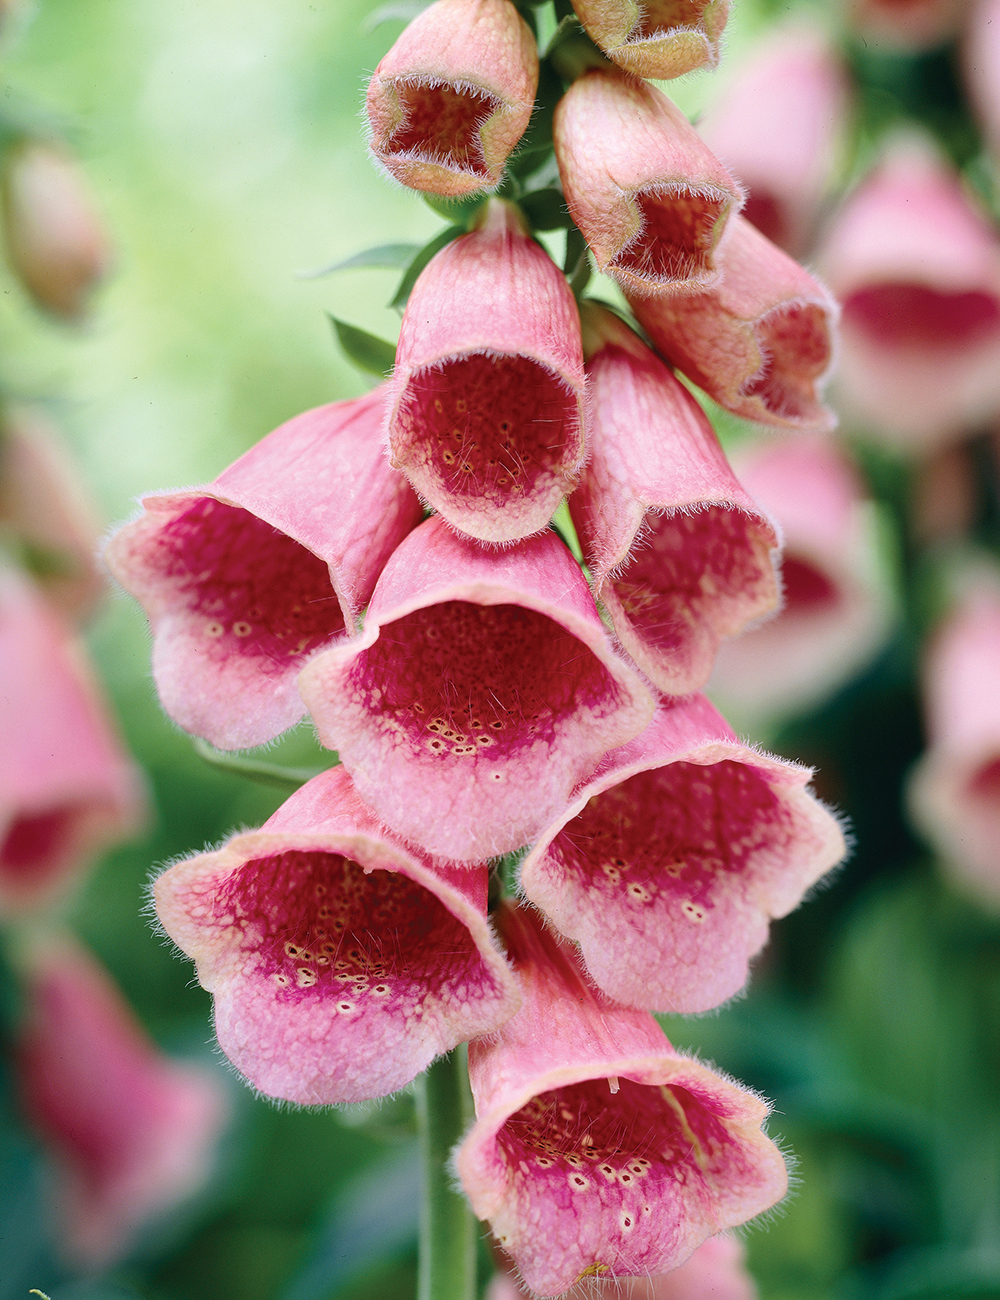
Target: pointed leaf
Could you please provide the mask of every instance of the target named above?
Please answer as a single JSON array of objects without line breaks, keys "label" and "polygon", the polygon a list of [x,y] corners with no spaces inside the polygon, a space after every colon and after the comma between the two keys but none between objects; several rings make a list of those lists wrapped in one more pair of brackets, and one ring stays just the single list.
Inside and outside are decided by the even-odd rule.
[{"label": "pointed leaf", "polygon": [[385,377],[392,369],[395,362],[396,346],[360,328],[342,321],[330,314],[329,318],[335,330],[339,344],[349,359],[362,369],[380,377]]},{"label": "pointed leaf", "polygon": [[391,243],[377,246],[364,250],[338,262],[332,263],[317,269],[297,273],[299,279],[314,279],[339,271],[351,269],[403,268],[411,261],[420,246],[410,243]]},{"label": "pointed leaf", "polygon": [[417,252],[408,265],[394,297],[389,305],[400,310],[404,308],[414,285],[420,273],[435,254],[454,239],[465,233],[465,227],[461,225],[452,225],[438,235]]}]

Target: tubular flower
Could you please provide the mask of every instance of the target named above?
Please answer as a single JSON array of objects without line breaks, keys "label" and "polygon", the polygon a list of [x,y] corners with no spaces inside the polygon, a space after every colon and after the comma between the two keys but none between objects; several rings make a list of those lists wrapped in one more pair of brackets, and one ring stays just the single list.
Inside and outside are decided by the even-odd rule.
[{"label": "tubular flower", "polygon": [[779,593],[773,556],[779,543],[775,529],[739,485],[701,408],[661,361],[612,313],[589,303],[583,313],[588,356],[590,460],[582,486],[570,499],[570,510],[590,568],[595,594],[605,605],[621,643],[646,675],[663,691],[679,696],[700,688],[708,679],[720,641],[777,607]]},{"label": "tubular flower", "polygon": [[783,609],[776,618],[721,648],[712,682],[713,692],[749,713],[788,714],[826,696],[868,660],[885,640],[892,611],[891,584],[880,556],[875,514],[855,470],[840,449],[824,438],[798,436],[763,444],[737,462],[741,482],[782,527],[785,543],[782,571]]},{"label": "tubular flower", "polygon": [[1000,907],[1000,588],[994,579],[975,583],[931,642],[924,668],[924,691],[929,747],[910,780],[909,801],[913,819],[959,878],[995,908]]},{"label": "tubular flower", "polygon": [[209,1171],[216,1139],[225,1119],[224,1095],[217,1079],[206,1070],[170,1061],[150,1041],[104,970],[67,935],[34,940],[25,955],[27,1016],[15,1051],[14,1070],[23,1108],[38,1133],[50,1147],[60,1176],[55,1189],[64,1224],[60,1243],[74,1264],[98,1268],[125,1253],[140,1226],[195,1191]]},{"label": "tubular flower", "polygon": [[681,1265],[707,1237],[761,1213],[784,1195],[788,1179],[780,1152],[760,1129],[768,1110],[763,1101],[701,1064],[676,1054],[650,1014],[622,1009],[595,992],[579,973],[571,948],[546,931],[533,913],[507,905],[497,914],[523,988],[524,1006],[494,1037],[469,1044],[469,1070],[477,1120],[455,1156],[459,1177],[478,1217],[488,1220],[502,1248],[512,1256],[528,1290],[545,1297],[560,1294],[587,1276],[658,1274]]},{"label": "tubular flower", "polygon": [[507,160],[528,125],[538,84],[539,64],[534,35],[509,0],[436,0],[410,23],[376,69],[366,92],[372,154],[396,180],[417,189],[454,198],[498,186]]},{"label": "tubular flower", "polygon": [[224,1052],[255,1087],[272,1097],[304,1104],[352,1102],[386,1095],[406,1085],[438,1055],[470,1037],[494,1031],[520,1004],[516,984],[493,939],[486,917],[487,867],[457,868],[434,863],[394,841],[358,798],[343,767],[326,771],[296,792],[259,830],[236,835],[221,848],[178,863],[161,875],[154,886],[157,914],[170,937],[197,962],[198,979],[214,995],[217,1037]]},{"label": "tubular flower", "polygon": [[581,22],[597,45],[621,68],[640,77],[670,79],[704,67],[715,67],[718,61],[721,38],[728,18],[729,0],[657,0],[641,5],[638,0],[574,0],[574,8]]},{"label": "tubular flower", "polygon": [[799,23],[780,30],[749,55],[726,90],[699,121],[698,130],[709,146],[744,184],[749,192],[742,214],[766,236],[793,256],[799,256],[808,248],[823,198],[831,181],[847,119],[848,91],[846,74],[827,38],[819,29]]},{"label": "tubular flower", "polygon": [[821,402],[821,389],[832,368],[837,306],[828,292],[813,276],[758,231],[748,220],[737,216],[718,257],[722,280],[710,291],[654,299],[628,294],[636,317],[662,355],[726,409],[746,419],[802,430],[828,431],[837,423],[833,412]]},{"label": "tubular flower", "polygon": [[843,857],[845,846],[838,822],[807,790],[811,770],[769,756],[738,742],[726,723],[702,695],[661,707],[647,730],[633,742],[608,755],[591,778],[577,788],[573,803],[546,827],[522,866],[521,883],[525,896],[543,910],[562,934],[578,943],[589,974],[605,994],[630,1007],[687,1013],[709,1010],[736,994],[747,981],[749,961],[766,943],[770,918],[783,916],[799,904],[806,890]]},{"label": "tubular flower", "polygon": [[554,533],[547,532],[505,552],[490,552],[452,533],[438,516],[425,521],[393,554],[375,590],[361,637],[316,656],[301,674],[300,687],[323,744],[338,750],[361,796],[393,831],[433,854],[461,861],[482,861],[525,844],[562,807],[576,783],[593,769],[605,751],[639,733],[653,714],[653,698],[637,674],[612,652],[581,570]]},{"label": "tubular flower", "polygon": [[888,441],[916,449],[929,448],[962,435],[965,428],[1000,409],[1000,239],[961,187],[958,176],[923,143],[898,142],[840,209],[819,257],[823,270],[843,306],[838,390],[853,419]]},{"label": "tubular flower", "polygon": [[261,744],[298,722],[305,712],[295,686],[298,673],[309,654],[352,631],[389,553],[420,519],[420,504],[403,479],[387,465],[379,442],[386,401],[384,386],[360,398],[311,410],[280,426],[204,488],[146,497],[144,514],[118,531],[107,547],[106,560],[114,575],[143,605],[154,632],[153,673],[164,709],[180,726],[225,750]]},{"label": "tubular flower", "polygon": [[0,571],[0,914],[17,913],[52,901],[98,854],[139,827],[146,809],[141,780],[123,749],[109,713],[80,647],[70,637],[66,626],[29,582],[10,569]]},{"label": "tubular flower", "polygon": [[390,400],[389,437],[392,462],[452,527],[486,542],[510,542],[544,529],[563,496],[573,487],[584,458],[582,415],[584,376],[578,314],[571,290],[547,254],[530,238],[517,209],[500,200],[490,200],[479,228],[442,249],[425,268],[412,291],[402,323]]},{"label": "tubular flower", "polygon": [[648,295],[709,288],[720,278],[715,256],[730,214],[741,206],[743,192],[720,161],[709,151],[681,111],[661,92],[641,80],[603,69],[592,69],[572,84],[557,106],[553,126],[555,149],[567,206],[592,251],[599,269],[615,277],[631,294]]}]

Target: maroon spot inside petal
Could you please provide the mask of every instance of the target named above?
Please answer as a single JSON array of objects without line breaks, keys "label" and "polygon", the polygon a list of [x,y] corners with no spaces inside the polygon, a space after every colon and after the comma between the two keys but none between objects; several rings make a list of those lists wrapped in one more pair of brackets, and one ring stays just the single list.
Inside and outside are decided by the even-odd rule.
[{"label": "maroon spot inside petal", "polygon": [[690,640],[693,627],[706,623],[723,635],[737,631],[742,624],[773,607],[777,596],[776,581],[769,556],[769,546],[759,523],[741,512],[714,506],[696,513],[646,514],[649,529],[619,575],[610,581],[631,623],[653,649],[663,653],[682,650]]},{"label": "maroon spot inside petal", "polygon": [[623,250],[612,258],[611,266],[650,283],[667,284],[703,279],[714,267],[712,252],[717,242],[722,220],[731,202],[729,196],[695,193],[681,185],[668,192],[640,193],[634,196],[643,220],[641,231]]},{"label": "maroon spot inside petal", "polygon": [[500,99],[483,90],[446,84],[409,83],[397,82],[395,87],[403,114],[401,125],[389,136],[383,152],[390,156],[406,157],[474,175],[487,184],[491,180],[479,130],[501,106]]},{"label": "maroon spot inside petal", "polygon": [[26,814],[15,818],[0,844],[0,871],[14,877],[36,878],[58,869],[62,866],[76,838],[76,831],[81,812],[78,808],[64,806],[34,814]]},{"label": "maroon spot inside petal", "polygon": [[883,346],[920,349],[941,348],[956,349],[978,343],[1000,328],[1000,303],[994,295],[981,292],[947,293],[926,285],[911,283],[885,282],[864,288],[848,296],[843,305],[843,320]]},{"label": "maroon spot inside petal", "polygon": [[285,673],[317,648],[344,631],[344,618],[325,563],[310,551],[248,511],[203,497],[165,526],[157,536],[151,565],[174,585],[181,607],[203,619],[200,630],[203,652],[217,659],[237,655],[253,657],[261,670]]},{"label": "maroon spot inside petal", "polygon": [[214,906],[216,923],[242,930],[244,950],[254,953],[260,973],[274,981],[277,1000],[333,999],[347,1010],[381,1007],[398,1012],[400,1003],[420,1003],[429,991],[462,998],[473,988],[494,987],[468,929],[422,886],[397,872],[376,868],[366,872],[358,863],[335,853],[291,851],[245,862],[219,889]]},{"label": "maroon spot inside petal", "polygon": [[472,354],[417,371],[411,379],[398,409],[393,437],[396,460],[407,468],[423,468],[446,495],[467,507],[501,506],[511,499],[528,498],[546,492],[568,461],[575,461],[579,432],[579,412],[576,398],[553,372],[527,357]]},{"label": "maroon spot inside petal", "polygon": [[762,233],[775,244],[787,250],[790,242],[790,233],[784,207],[774,195],[767,191],[756,188],[750,191],[741,214]]},{"label": "maroon spot inside petal", "polygon": [[630,35],[631,40],[656,37],[678,29],[690,32],[705,32],[703,17],[708,0],[648,0],[640,6],[640,16]]},{"label": "maroon spot inside petal", "polygon": [[785,599],[785,611],[790,613],[817,614],[838,605],[838,593],[836,585],[823,571],[808,561],[787,553],[783,562],[782,571]]},{"label": "maroon spot inside petal", "polygon": [[608,671],[587,647],[548,617],[516,605],[483,606],[453,600],[419,610],[382,627],[378,641],[359,656],[351,678],[373,717],[385,719],[394,736],[402,730],[418,754],[474,758],[482,754],[487,761],[503,762],[540,739],[552,742],[559,723],[583,707],[600,716],[619,707],[619,689]]},{"label": "maroon spot inside petal", "polygon": [[968,784],[969,793],[972,797],[986,802],[995,803],[1000,812],[1000,756],[980,766]]},{"label": "maroon spot inside petal", "polygon": [[764,360],[761,370],[741,386],[740,396],[759,398],[767,410],[779,419],[810,420],[817,418],[817,383],[831,365],[832,345],[827,312],[819,304],[799,302],[790,304],[770,313],[757,324],[754,332]]}]

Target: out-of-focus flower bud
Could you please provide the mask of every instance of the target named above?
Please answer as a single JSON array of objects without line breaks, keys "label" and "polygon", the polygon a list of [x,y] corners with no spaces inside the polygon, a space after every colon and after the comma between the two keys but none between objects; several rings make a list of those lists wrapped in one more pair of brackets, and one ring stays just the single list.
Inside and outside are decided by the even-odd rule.
[{"label": "out-of-focus flower bud", "polygon": [[898,139],[881,162],[844,203],[829,230],[819,257],[820,267],[843,306],[837,389],[843,414],[875,437],[919,451],[951,440],[1000,409],[1000,238],[961,186],[958,175],[922,141]]},{"label": "out-of-focus flower bud", "polygon": [[496,917],[521,982],[524,1005],[494,1036],[469,1044],[469,1072],[478,1119],[455,1155],[459,1177],[478,1217],[487,1221],[533,1295],[558,1296],[585,1277],[654,1276],[681,1265],[708,1238],[769,1208],[785,1194],[788,1176],[780,1152],[760,1130],[768,1109],[761,1099],[695,1061],[676,1054],[651,1015],[618,1007],[593,989],[580,974],[574,950],[546,930],[537,914],[505,903]]},{"label": "out-of-focus flower bud", "polygon": [[477,863],[524,845],[564,806],[574,786],[594,768],[605,751],[637,735],[653,715],[653,698],[639,675],[612,651],[579,565],[552,531],[505,550],[488,550],[451,532],[437,515],[418,527],[393,554],[379,580],[360,637],[315,656],[301,673],[300,688],[323,744],[338,751],[361,796],[393,831],[434,855]]},{"label": "out-of-focus flower bud", "polygon": [[636,76],[657,79],[671,79],[703,67],[713,68],[718,63],[720,44],[730,8],[729,0],[656,0],[641,4],[636,0],[573,0],[574,10],[594,42],[620,67]]},{"label": "out-of-focus flower bud", "polygon": [[710,690],[744,719],[787,716],[827,696],[874,656],[889,632],[894,601],[879,538],[873,503],[867,499],[859,476],[840,448],[826,438],[797,436],[761,444],[738,459],[735,465],[745,489],[780,523],[785,542],[782,570],[783,606],[777,617],[721,648]]},{"label": "out-of-focus flower bud", "polygon": [[410,296],[400,332],[390,398],[389,441],[393,464],[452,526],[485,542],[510,542],[544,529],[563,496],[573,487],[584,458],[583,402],[584,376],[579,320],[574,298],[562,274],[529,235],[516,208],[499,200],[490,200],[479,228],[442,249],[424,269]]},{"label": "out-of-focus flower bud", "polygon": [[454,197],[498,186],[507,160],[528,125],[537,88],[539,67],[535,37],[510,0],[436,0],[410,23],[376,69],[366,94],[373,156],[398,180],[417,189]]},{"label": "out-of-focus flower bud", "polygon": [[979,121],[994,159],[1000,161],[1000,0],[973,0],[962,43],[962,68],[966,90]]},{"label": "out-of-focus flower bud", "polygon": [[837,421],[832,411],[821,402],[821,391],[833,364],[837,306],[823,285],[742,217],[736,216],[716,257],[721,279],[708,291],[651,298],[628,294],[632,310],[660,353],[724,408],[746,419],[801,430],[830,430]]},{"label": "out-of-focus flower bud", "polygon": [[930,49],[942,44],[953,36],[968,5],[968,0],[845,0],[850,21],[867,43],[881,44],[897,50],[916,51]]},{"label": "out-of-focus flower bud", "polygon": [[104,970],[67,935],[36,936],[24,956],[28,1013],[15,1054],[15,1073],[22,1104],[32,1124],[51,1149],[60,1179],[55,1190],[64,1224],[60,1243],[73,1264],[89,1268],[103,1267],[127,1251],[137,1230],[147,1221],[169,1209],[196,1190],[209,1171],[215,1142],[225,1119],[224,1093],[218,1080],[206,1070],[172,1061],[156,1050]]},{"label": "out-of-focus flower bud", "polygon": [[166,931],[197,964],[199,981],[214,995],[216,1030],[221,1048],[255,1087],[272,1097],[304,1104],[351,1102],[387,1095],[408,1083],[438,1055],[470,1037],[493,1032],[520,1005],[516,984],[493,938],[486,917],[487,869],[437,865],[391,838],[359,800],[343,767],[320,774],[297,792],[258,830],[237,834],[221,848],[175,864],[155,882],[156,911]]},{"label": "out-of-focus flower bud", "polygon": [[643,735],[607,756],[592,777],[576,788],[573,804],[544,829],[521,869],[521,888],[565,937],[578,943],[589,975],[604,993],[633,1008],[690,1013],[712,1009],[736,994],[747,981],[749,962],[767,941],[769,920],[791,912],[811,886],[843,857],[846,848],[838,822],[807,790],[811,770],[769,756],[738,742],[724,720],[702,695],[671,705],[662,704]]},{"label": "out-of-focus flower bud", "polygon": [[662,691],[679,696],[701,688],[709,678],[719,642],[777,607],[779,592],[775,568],[778,535],[737,481],[700,406],[660,360],[612,312],[588,302],[583,315],[589,379],[588,432],[590,458],[581,488],[570,497],[570,511],[584,550],[597,598],[604,603],[621,643],[643,671]]},{"label": "out-of-focus flower bud", "polygon": [[27,580],[10,569],[0,569],[0,914],[14,914],[51,902],[101,851],[136,830],[146,810],[141,780],[123,749],[103,699],[80,647],[71,640],[65,624]]},{"label": "out-of-focus flower bud", "polygon": [[699,121],[699,134],[748,189],[743,215],[769,238],[793,256],[801,256],[809,246],[822,200],[830,183],[846,122],[848,89],[846,75],[828,39],[818,28],[797,24],[777,32],[748,55],[725,90]]},{"label": "out-of-focus flower bud", "polygon": [[264,743],[299,721],[305,711],[295,686],[298,673],[310,653],[353,630],[389,554],[421,517],[420,503],[403,478],[388,465],[381,443],[387,387],[383,385],[365,396],[308,411],[277,428],[206,487],[145,497],[144,514],[118,531],[107,545],[106,560],[113,574],[142,604],[154,631],[153,671],[163,708],[182,727],[227,751]]},{"label": "out-of-focus flower bud", "polygon": [[720,278],[715,254],[730,214],[741,206],[743,192],[720,161],[710,151],[683,114],[663,93],[647,83],[612,70],[592,69],[572,84],[557,106],[553,129],[556,153],[567,206],[593,253],[599,269],[615,277],[631,293],[643,295],[708,288]]},{"label": "out-of-focus flower bud", "polygon": [[111,255],[105,232],[94,208],[78,165],[61,146],[34,140],[13,148],[5,162],[2,191],[6,255],[12,269],[39,305],[57,315],[76,320],[83,314],[91,291],[109,270]]}]

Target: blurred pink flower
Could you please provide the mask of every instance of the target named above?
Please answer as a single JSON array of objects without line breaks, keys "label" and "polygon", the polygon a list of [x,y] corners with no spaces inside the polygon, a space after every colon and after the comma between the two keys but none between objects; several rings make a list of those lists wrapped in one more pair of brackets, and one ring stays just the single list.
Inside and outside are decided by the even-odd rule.
[{"label": "blurred pink flower", "polygon": [[64,1224],[60,1243],[71,1262],[84,1267],[101,1267],[128,1251],[135,1232],[148,1220],[168,1210],[199,1187],[209,1170],[216,1138],[225,1120],[224,1094],[218,1080],[207,1070],[177,1063],[160,1053],[149,1039],[103,968],[68,936],[35,935],[24,955],[27,1012],[13,1064],[22,1105],[32,1125],[51,1148],[59,1177],[56,1192]]},{"label": "blurred pink flower", "polygon": [[367,91],[372,154],[395,179],[415,188],[451,198],[498,186],[507,160],[529,123],[538,83],[539,67],[535,37],[510,0],[437,0],[412,20],[376,68]]},{"label": "blurred pink flower", "polygon": [[82,650],[60,618],[28,580],[11,569],[0,568],[0,878],[0,914],[14,914],[52,902],[100,853],[138,828],[146,808],[142,780],[124,750],[109,711]]},{"label": "blurred pink flower", "polygon": [[709,678],[719,642],[777,607],[779,592],[775,568],[779,538],[770,520],[763,516],[737,481],[700,406],[660,360],[614,314],[594,304],[585,304],[583,319],[588,358],[588,439],[590,458],[581,488],[570,497],[570,510],[591,574],[595,594],[605,605],[621,643],[646,675],[663,691],[679,696],[701,688]]},{"label": "blurred pink flower", "polygon": [[679,1266],[710,1236],[767,1210],[786,1193],[787,1176],[782,1155],[760,1129],[769,1111],[765,1102],[700,1063],[676,1054],[651,1015],[618,1007],[594,991],[579,972],[573,949],[545,930],[538,915],[505,903],[497,918],[522,985],[524,1007],[495,1035],[469,1044],[469,1071],[478,1120],[456,1152],[456,1171],[478,1217],[487,1221],[531,1293],[554,1297],[589,1275],[655,1275]]},{"label": "blurred pink flower", "polygon": [[953,36],[968,5],[969,0],[845,0],[850,20],[859,30],[866,43],[882,44],[894,50],[919,51],[939,46]]},{"label": "blurred pink flower", "polygon": [[702,695],[670,705],[662,703],[648,729],[635,740],[608,755],[591,778],[576,788],[573,803],[544,829],[520,870],[521,888],[564,936],[578,943],[588,974],[605,994],[632,1008],[689,1013],[709,1010],[735,995],[747,981],[749,962],[767,941],[769,921],[794,909],[808,889],[843,857],[846,848],[838,822],[808,790],[811,770],[773,757],[738,742],[722,717]]},{"label": "blurred pink flower", "polygon": [[405,473],[419,493],[456,529],[487,542],[510,542],[542,530],[576,478],[585,457],[582,418],[584,379],[578,312],[565,278],[528,232],[517,209],[501,200],[490,200],[478,228],[439,251],[420,275],[404,312],[391,388],[389,435],[392,463]]},{"label": "blurred pink flower", "polygon": [[896,139],[879,164],[841,206],[828,231],[819,256],[821,268],[842,304],[840,361],[837,384],[844,415],[873,436],[920,451],[953,439],[1000,409],[1000,238],[963,188],[959,176],[921,140]]},{"label": "blurred pink flower", "polygon": [[962,43],[962,67],[966,91],[982,128],[994,160],[1000,159],[1000,0],[972,0]]},{"label": "blurred pink flower", "polygon": [[592,39],[620,67],[636,76],[657,79],[670,79],[704,67],[713,68],[718,62],[721,40],[729,12],[729,0],[656,0],[649,4],[640,4],[635,0],[574,0],[573,8]]},{"label": "blurred pink flower", "polygon": [[524,845],[563,806],[575,784],[592,770],[606,750],[641,732],[653,712],[653,698],[638,674],[613,652],[579,566],[555,534],[549,531],[505,551],[490,551],[451,532],[440,517],[432,517],[411,534],[391,557],[374,592],[361,637],[317,655],[303,670],[299,685],[323,744],[338,750],[362,797],[394,832],[434,854],[463,861],[482,861]]},{"label": "blurred pink flower", "polygon": [[630,307],[660,353],[724,408],[745,419],[802,430],[830,430],[837,421],[832,411],[822,403],[822,388],[833,366],[837,305],[823,285],[739,214],[730,223],[728,236],[718,249],[717,262],[721,278],[709,291],[652,298],[629,295]]},{"label": "blurred pink flower", "polygon": [[742,190],[672,101],[650,84],[615,71],[593,68],[571,85],[556,107],[553,127],[555,148],[567,206],[593,253],[599,270],[614,276],[631,294],[644,295],[707,289],[719,281],[716,253],[731,213],[742,205]]},{"label": "blurred pink flower", "polygon": [[873,502],[867,499],[860,477],[842,450],[827,438],[800,436],[760,443],[735,461],[744,488],[776,519],[783,530],[785,545],[782,569],[783,606],[775,618],[721,648],[710,690],[749,719],[790,714],[825,697],[873,657],[888,635],[894,603],[889,579],[881,553]]},{"label": "blurred pink flower", "polygon": [[436,1057],[469,1037],[494,1031],[520,1005],[516,986],[486,920],[487,867],[456,868],[434,863],[395,841],[359,800],[343,767],[326,771],[296,792],[259,830],[236,834],[221,848],[175,864],[154,885],[157,913],[166,932],[197,965],[199,982],[214,995],[216,1030],[221,1049],[254,1086],[269,1096],[304,1104],[352,1102],[386,1095],[406,1085]]},{"label": "blurred pink flower", "polygon": [[107,545],[106,560],[115,577],[142,603],[154,631],[153,671],[163,708],[179,725],[225,750],[265,743],[301,719],[305,711],[295,685],[300,668],[313,651],[353,631],[387,557],[421,517],[420,504],[402,477],[388,466],[381,444],[386,385],[362,397],[310,410],[278,427],[207,486],[146,497],[144,514],[119,530]]}]

